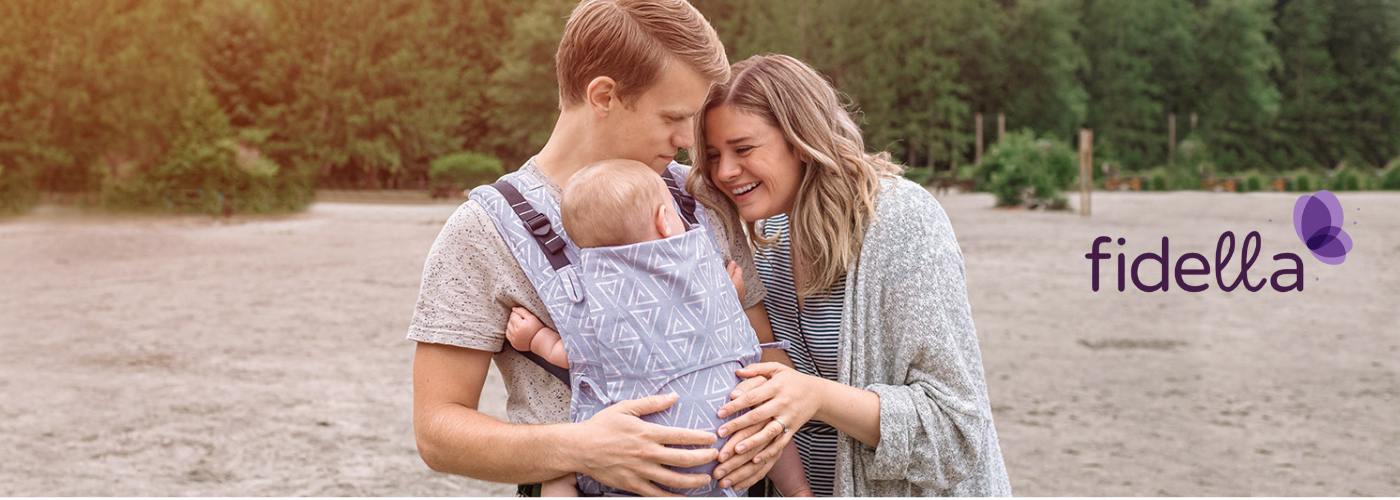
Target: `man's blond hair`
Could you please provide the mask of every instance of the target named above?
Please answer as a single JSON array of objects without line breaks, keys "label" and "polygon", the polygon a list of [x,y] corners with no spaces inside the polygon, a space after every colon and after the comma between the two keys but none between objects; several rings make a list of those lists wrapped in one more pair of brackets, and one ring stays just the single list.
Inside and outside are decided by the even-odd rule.
[{"label": "man's blond hair", "polygon": [[596,77],[607,76],[616,81],[616,94],[625,103],[629,103],[655,83],[671,57],[687,65],[712,82],[723,82],[729,79],[729,63],[722,44],[713,28],[700,12],[684,0],[584,0],[577,5],[568,19],[556,56],[556,70],[562,105],[568,107],[584,102],[587,85]]},{"label": "man's blond hair", "polygon": [[660,177],[647,165],[631,160],[607,160],[587,167],[572,176],[564,188],[560,206],[564,230],[579,248],[587,248],[625,245],[647,240],[654,230],[655,216],[658,207],[669,202],[668,191]]}]

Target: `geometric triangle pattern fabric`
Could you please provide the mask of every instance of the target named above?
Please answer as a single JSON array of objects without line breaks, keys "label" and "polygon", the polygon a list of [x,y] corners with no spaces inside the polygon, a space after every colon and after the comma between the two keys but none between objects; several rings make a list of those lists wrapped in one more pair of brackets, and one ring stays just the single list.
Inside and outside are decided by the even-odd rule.
[{"label": "geometric triangle pattern fabric", "polygon": [[[473,190],[471,196],[490,214],[517,261],[545,303],[563,341],[570,364],[571,420],[584,421],[614,402],[673,392],[681,397],[669,410],[642,417],[651,423],[715,432],[726,420],[715,415],[739,381],[734,371],[759,359],[761,350],[727,273],[715,236],[703,210],[695,210],[699,223],[686,232],[669,238],[623,246],[578,249],[563,231],[558,205],[535,170],[524,169],[504,176],[541,213],[545,215],[566,244],[563,252],[572,264],[556,272],[531,235],[502,196],[488,185]],[[734,496],[742,494],[712,482],[704,487],[671,492],[691,496]],[[608,488],[580,473],[577,486],[585,495],[628,494]],[[672,468],[685,473],[713,473],[715,462],[692,468]],[[574,302],[562,280],[574,280],[570,285],[582,291],[583,300]],[[690,168],[672,162],[672,173],[683,182]],[[722,447],[726,439],[720,439],[713,447]]]}]

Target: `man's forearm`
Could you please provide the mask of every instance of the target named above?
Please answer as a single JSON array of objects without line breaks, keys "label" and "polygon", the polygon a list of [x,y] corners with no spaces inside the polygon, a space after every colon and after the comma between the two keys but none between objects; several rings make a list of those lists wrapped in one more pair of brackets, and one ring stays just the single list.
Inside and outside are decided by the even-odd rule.
[{"label": "man's forearm", "polygon": [[444,404],[432,410],[415,429],[420,454],[427,465],[434,470],[494,482],[523,484],[543,482],[578,470],[569,437],[574,424],[532,425],[508,423],[462,405]]}]

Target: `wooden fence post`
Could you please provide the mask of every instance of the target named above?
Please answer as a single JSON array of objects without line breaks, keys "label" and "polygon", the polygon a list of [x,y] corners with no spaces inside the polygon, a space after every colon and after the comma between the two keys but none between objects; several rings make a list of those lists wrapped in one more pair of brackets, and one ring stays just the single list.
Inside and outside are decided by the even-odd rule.
[{"label": "wooden fence post", "polygon": [[1170,163],[1174,158],[1174,153],[1176,142],[1176,117],[1174,113],[1170,113],[1168,116],[1168,159]]},{"label": "wooden fence post", "polygon": [[975,164],[980,164],[982,159],[984,146],[983,127],[983,117],[982,113],[976,113],[975,116]]},{"label": "wooden fence post", "polygon": [[1092,148],[1093,134],[1090,129],[1081,129],[1079,136],[1080,190],[1080,214],[1088,217],[1091,213],[1091,195],[1093,170],[1092,165]]}]

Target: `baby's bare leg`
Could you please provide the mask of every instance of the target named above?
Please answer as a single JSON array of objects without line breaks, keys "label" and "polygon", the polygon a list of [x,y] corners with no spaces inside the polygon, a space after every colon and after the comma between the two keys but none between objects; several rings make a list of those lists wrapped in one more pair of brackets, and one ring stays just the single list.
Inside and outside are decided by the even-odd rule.
[{"label": "baby's bare leg", "polygon": [[542,483],[541,494],[542,497],[578,497],[579,493],[575,485],[576,475],[571,473]]},{"label": "baby's bare leg", "polygon": [[767,476],[784,497],[814,496],[807,480],[799,452],[795,442],[790,441]]}]

